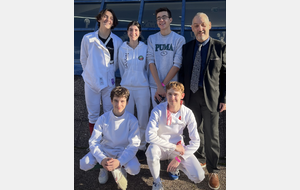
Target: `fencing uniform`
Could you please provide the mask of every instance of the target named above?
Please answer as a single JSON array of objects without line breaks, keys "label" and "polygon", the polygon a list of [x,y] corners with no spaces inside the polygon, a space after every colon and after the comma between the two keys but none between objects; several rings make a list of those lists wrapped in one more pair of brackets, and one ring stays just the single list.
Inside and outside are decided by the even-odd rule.
[{"label": "fencing uniform", "polygon": [[92,135],[89,140],[89,146],[90,152],[83,157],[80,161],[80,169],[86,171],[92,169],[97,163],[97,161],[100,165],[102,160],[107,157],[111,157],[120,160],[120,165],[125,167],[126,172],[132,175],[138,174],[140,170],[140,164],[135,155],[137,151],[140,144],[140,138],[139,131],[138,122],[135,116],[130,113],[125,111],[123,115],[119,117],[115,116],[112,111],[107,112],[100,116],[95,125]]},{"label": "fencing uniform", "polygon": [[[147,40],[148,47],[147,56],[147,60],[148,66],[151,62],[155,64],[160,82],[163,82],[172,67],[172,66],[181,67],[182,59],[182,47],[186,42],[184,37],[172,31],[171,33],[165,36],[164,36],[159,32],[149,36]],[[157,87],[154,78],[149,70],[149,82],[151,93],[151,97],[153,108],[157,105],[154,99],[154,97]],[[178,81],[178,73],[170,80],[173,81]]]},{"label": "fencing uniform", "polygon": [[[200,145],[200,140],[199,135],[197,130],[197,126],[195,118],[191,110],[182,104],[180,110],[176,113],[171,115],[171,121],[170,125],[167,125],[167,108],[168,102],[164,102],[155,107],[152,111],[146,131],[146,141],[150,144],[146,152],[147,162],[155,183],[158,183],[160,180],[159,176],[160,170],[160,160],[164,160],[173,159],[179,155],[183,158],[178,167],[178,169],[182,171],[187,175],[189,179],[196,183],[200,183],[205,177],[205,173],[196,157],[195,158],[194,153]],[[178,154],[180,153],[175,151],[176,145],[180,140],[184,146],[183,131],[186,126],[188,130],[190,139],[189,144],[185,146],[185,151],[184,155]]]},{"label": "fencing uniform", "polygon": [[146,149],[145,132],[149,118],[150,100],[150,94],[148,78],[148,66],[146,60],[147,49],[147,45],[140,41],[138,45],[135,49],[131,48],[127,43],[129,42],[124,42],[119,49],[118,62],[121,78],[121,86],[125,87],[130,91],[130,95],[128,103],[125,109],[134,115],[134,106],[136,105],[137,112],[137,116],[140,130],[141,142],[139,149],[145,151]]},{"label": "fencing uniform", "polygon": [[[117,61],[118,49],[122,43],[122,41],[119,37],[112,33],[110,34],[110,38],[108,38],[107,43],[111,38],[113,41],[114,51],[114,55],[110,55],[109,51],[106,46],[106,44],[101,41],[98,36],[98,30],[84,35],[81,44],[80,56],[80,60],[83,70],[82,76],[85,83],[85,93],[86,103],[88,111],[88,115],[89,123],[94,124],[97,120],[99,116],[100,112],[100,108],[101,98],[102,97],[103,110],[106,112],[112,109],[112,105],[110,99],[110,94],[111,90],[115,87],[115,72],[117,68]],[[113,56],[113,59],[110,57]]]}]

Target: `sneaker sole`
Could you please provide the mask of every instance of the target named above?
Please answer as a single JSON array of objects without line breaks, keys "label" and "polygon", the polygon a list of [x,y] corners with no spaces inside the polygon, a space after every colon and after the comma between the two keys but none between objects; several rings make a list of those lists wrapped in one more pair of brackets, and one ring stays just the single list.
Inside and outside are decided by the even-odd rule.
[{"label": "sneaker sole", "polygon": [[100,182],[98,178],[98,182],[101,184],[106,184],[108,180],[107,180],[104,182]]}]

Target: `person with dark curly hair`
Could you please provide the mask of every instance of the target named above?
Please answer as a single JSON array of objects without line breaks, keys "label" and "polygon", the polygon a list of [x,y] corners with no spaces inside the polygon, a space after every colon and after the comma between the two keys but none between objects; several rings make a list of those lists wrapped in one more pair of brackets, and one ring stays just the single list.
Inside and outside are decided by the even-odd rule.
[{"label": "person with dark curly hair", "polygon": [[110,94],[111,100],[110,102],[114,108],[110,111],[106,112],[97,119],[92,135],[89,140],[89,146],[90,152],[85,155],[80,161],[80,169],[86,171],[91,169],[98,163],[104,167],[100,169],[100,171],[98,179],[100,184],[105,184],[108,180],[108,172],[111,172],[118,186],[123,190],[127,188],[127,172],[131,175],[137,175],[140,171],[140,164],[138,160],[135,156],[141,141],[140,140],[140,135],[138,122],[135,116],[125,110],[130,96],[129,90],[123,87],[119,86],[113,89]]},{"label": "person with dark curly hair", "polygon": [[80,60],[83,70],[82,76],[85,83],[84,90],[85,88],[85,94],[86,104],[88,112],[89,126],[90,134],[92,133],[94,125],[98,118],[100,114],[100,105],[102,102],[104,113],[112,109],[112,104],[111,106],[109,95],[111,91],[115,86],[115,72],[117,68],[118,53],[118,49],[122,43],[122,40],[117,36],[110,31],[117,26],[118,22],[117,18],[113,10],[109,9],[103,9],[96,17],[99,28],[97,31],[85,34],[82,40],[81,45],[80,56]]}]

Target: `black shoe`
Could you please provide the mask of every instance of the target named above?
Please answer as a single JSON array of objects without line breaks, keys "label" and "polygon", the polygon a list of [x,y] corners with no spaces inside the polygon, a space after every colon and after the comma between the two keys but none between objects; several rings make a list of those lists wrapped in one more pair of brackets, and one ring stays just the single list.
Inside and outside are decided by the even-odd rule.
[{"label": "black shoe", "polygon": [[137,157],[139,162],[141,162],[145,160],[145,151],[141,150],[138,150],[137,154],[136,152],[136,157]]}]

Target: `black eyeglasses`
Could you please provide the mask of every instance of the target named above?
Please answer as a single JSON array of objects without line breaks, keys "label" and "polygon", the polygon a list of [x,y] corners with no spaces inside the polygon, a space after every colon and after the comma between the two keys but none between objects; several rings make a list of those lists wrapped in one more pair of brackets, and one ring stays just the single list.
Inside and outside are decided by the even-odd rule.
[{"label": "black eyeglasses", "polygon": [[165,21],[165,20],[170,17],[167,16],[165,15],[161,17],[158,17],[156,18],[158,22],[159,21],[162,19]]}]

